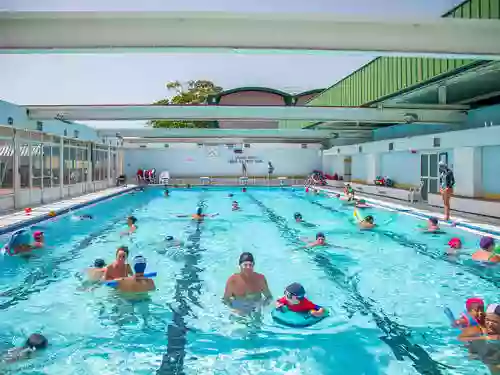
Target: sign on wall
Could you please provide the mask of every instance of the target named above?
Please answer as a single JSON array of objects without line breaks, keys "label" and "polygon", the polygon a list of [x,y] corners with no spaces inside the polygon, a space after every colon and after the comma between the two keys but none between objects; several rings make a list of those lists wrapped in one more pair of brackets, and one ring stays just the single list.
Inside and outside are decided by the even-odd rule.
[{"label": "sign on wall", "polygon": [[207,152],[207,156],[210,157],[218,157],[218,148],[216,147],[208,147],[206,148]]},{"label": "sign on wall", "polygon": [[245,162],[247,164],[256,164],[263,163],[263,161],[260,157],[254,156],[235,156],[227,161],[231,164],[235,164],[240,163],[240,164]]}]

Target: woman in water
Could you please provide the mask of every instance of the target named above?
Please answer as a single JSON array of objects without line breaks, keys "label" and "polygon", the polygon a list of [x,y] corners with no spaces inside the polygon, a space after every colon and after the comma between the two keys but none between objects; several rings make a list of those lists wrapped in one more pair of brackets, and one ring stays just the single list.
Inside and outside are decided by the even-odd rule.
[{"label": "woman in water", "polygon": [[40,334],[34,334],[30,335],[22,347],[18,347],[11,349],[3,356],[2,361],[8,363],[30,358],[34,352],[44,349],[48,346],[48,341],[46,337]]},{"label": "woman in water", "polygon": [[116,259],[113,263],[106,267],[106,270],[104,274],[104,280],[112,280],[120,278],[127,277],[133,274],[132,270],[130,266],[126,261],[130,252],[126,246],[122,246],[116,250]]},{"label": "woman in water", "polygon": [[269,303],[272,299],[272,295],[269,289],[265,276],[254,271],[255,264],[253,255],[249,252],[245,252],[240,255],[239,262],[240,272],[234,274],[227,279],[223,300],[224,303],[239,312],[246,313],[253,311],[257,306]]},{"label": "woman in water", "polygon": [[480,247],[481,249],[472,254],[472,260],[480,262],[487,262],[496,263],[500,262],[500,257],[495,250],[495,242],[493,238],[488,236],[483,236],[480,241]]},{"label": "woman in water", "polygon": [[127,218],[127,222],[128,230],[121,233],[121,235],[129,235],[133,233],[137,230],[137,226],[135,225],[137,221],[137,220],[134,216],[130,216]]}]

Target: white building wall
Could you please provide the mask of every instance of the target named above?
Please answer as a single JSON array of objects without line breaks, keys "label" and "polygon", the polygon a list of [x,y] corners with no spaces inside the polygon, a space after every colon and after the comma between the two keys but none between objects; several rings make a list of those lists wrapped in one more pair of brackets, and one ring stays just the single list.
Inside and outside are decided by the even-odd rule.
[{"label": "white building wall", "polygon": [[125,166],[125,174],[130,177],[135,176],[137,169],[150,169],[155,168],[158,172],[169,171],[172,177],[217,176],[221,177],[242,176],[242,166],[240,162],[234,162],[243,158],[247,159],[247,175],[252,176],[266,176],[268,169],[268,161],[273,162],[275,176],[306,176],[316,169],[321,169],[322,163],[321,149],[319,145],[309,144],[307,149],[301,148],[301,144],[251,144],[251,148],[243,148],[243,153],[235,154],[233,149],[229,149],[224,145],[207,146],[199,147],[195,144],[171,144],[169,148],[129,148],[124,150]]}]

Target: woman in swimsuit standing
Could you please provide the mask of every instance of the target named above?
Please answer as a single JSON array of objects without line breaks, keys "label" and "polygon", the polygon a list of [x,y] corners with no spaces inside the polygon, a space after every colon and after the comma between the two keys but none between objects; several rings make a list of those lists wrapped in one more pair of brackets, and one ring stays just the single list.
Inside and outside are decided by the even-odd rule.
[{"label": "woman in swimsuit standing", "polygon": [[444,207],[444,220],[447,221],[450,219],[450,201],[453,194],[453,188],[455,184],[454,174],[444,161],[439,161],[440,181],[440,190],[443,201]]}]

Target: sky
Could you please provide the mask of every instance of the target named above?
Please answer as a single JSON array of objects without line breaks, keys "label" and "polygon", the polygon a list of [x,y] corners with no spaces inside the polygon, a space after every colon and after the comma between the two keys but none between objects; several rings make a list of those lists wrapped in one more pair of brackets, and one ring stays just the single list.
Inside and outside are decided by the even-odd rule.
[{"label": "sky", "polygon": [[[49,55],[0,55],[0,99],[20,104],[105,104],[150,103],[168,96],[165,84],[170,81],[183,81],[201,79],[211,80],[226,89],[244,86],[257,86],[270,87],[293,93],[311,89],[328,87],[368,62],[376,56],[344,55],[252,55],[230,54],[151,54]],[[458,4],[459,0],[304,0],[254,0],[250,1],[218,0],[204,1],[156,0],[70,0],[0,0],[0,10],[19,11],[80,11],[84,10],[119,11],[199,11],[256,12],[312,12],[331,13],[341,16],[417,18],[437,17]],[[137,126],[137,122],[126,123],[114,123],[115,126]],[[110,123],[92,122],[94,126],[108,126]]]}]

